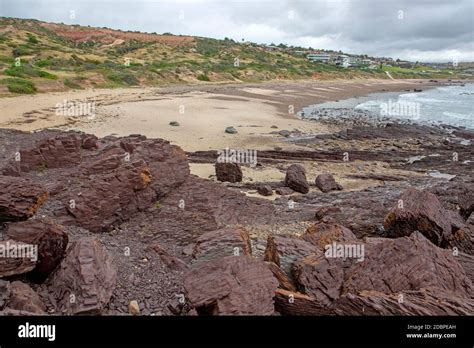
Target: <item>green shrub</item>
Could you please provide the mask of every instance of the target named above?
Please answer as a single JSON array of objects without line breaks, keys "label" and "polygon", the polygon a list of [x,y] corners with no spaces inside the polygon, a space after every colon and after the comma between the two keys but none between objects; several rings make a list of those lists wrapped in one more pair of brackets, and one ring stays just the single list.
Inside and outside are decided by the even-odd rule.
[{"label": "green shrub", "polygon": [[33,35],[29,33],[27,35],[28,39],[27,39],[29,43],[35,44],[39,43],[38,42],[37,38]]},{"label": "green shrub", "polygon": [[10,76],[26,78],[29,77],[38,77],[50,79],[57,79],[57,76],[41,70],[33,68],[31,65],[27,64],[23,64],[19,66],[11,66],[11,67],[4,70],[5,74]]},{"label": "green shrub", "polygon": [[34,94],[36,91],[34,84],[30,81],[24,79],[18,78],[5,78],[7,79],[2,79],[0,80],[0,84],[5,85],[6,85],[9,91],[13,93],[24,94]]},{"label": "green shrub", "polygon": [[117,83],[121,84],[130,85],[139,85],[139,82],[137,78],[133,75],[129,73],[117,71],[108,73],[106,77],[110,80]]},{"label": "green shrub", "polygon": [[209,77],[207,77],[209,76],[205,74],[201,74],[197,76],[197,79],[200,81],[210,81]]}]

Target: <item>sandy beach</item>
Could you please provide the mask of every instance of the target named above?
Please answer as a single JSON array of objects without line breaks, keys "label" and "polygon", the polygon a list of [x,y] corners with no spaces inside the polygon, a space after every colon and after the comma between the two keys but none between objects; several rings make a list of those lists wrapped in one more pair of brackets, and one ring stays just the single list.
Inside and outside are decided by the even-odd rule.
[{"label": "sandy beach", "polygon": [[[386,80],[348,80],[342,81],[296,82],[275,82],[251,85],[232,84],[181,86],[159,88],[84,90],[61,93],[49,93],[0,99],[0,128],[13,128],[26,131],[33,131],[48,128],[59,128],[65,130],[78,130],[94,134],[98,136],[139,134],[166,139],[188,151],[216,149],[228,147],[235,148],[271,149],[276,146],[286,149],[295,148],[292,144],[285,142],[283,137],[277,134],[270,134],[283,130],[298,130],[306,134],[317,134],[332,131],[326,126],[300,119],[295,115],[302,108],[312,104],[366,95],[373,92],[392,91],[399,91],[416,87],[434,85],[431,82],[414,80],[398,81]],[[58,115],[56,105],[65,101],[77,103],[92,103],[95,108],[95,117]],[[236,134],[225,134],[224,129],[231,125],[239,132]],[[176,127],[168,125],[175,120],[180,125]]]}]

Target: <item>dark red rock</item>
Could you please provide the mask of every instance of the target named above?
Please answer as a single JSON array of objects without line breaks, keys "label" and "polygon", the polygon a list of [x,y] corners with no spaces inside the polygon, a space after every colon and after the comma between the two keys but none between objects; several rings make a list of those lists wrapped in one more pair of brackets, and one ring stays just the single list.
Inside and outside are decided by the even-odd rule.
[{"label": "dark red rock", "polygon": [[216,176],[218,181],[225,182],[229,182],[233,183],[242,181],[243,175],[240,165],[237,163],[216,162],[215,166]]},{"label": "dark red rock", "polygon": [[10,296],[7,302],[7,307],[13,310],[24,311],[37,314],[45,314],[46,308],[39,296],[30,286],[25,283],[19,281],[15,281],[10,284]]},{"label": "dark red rock", "polygon": [[27,179],[8,176],[0,176],[0,221],[14,221],[25,220],[33,216],[37,210],[46,200],[48,196],[48,192],[41,186]]},{"label": "dark red rock", "polygon": [[405,291],[398,294],[387,294],[374,291],[363,291],[358,294],[354,294],[350,293],[335,301],[326,315],[380,315],[389,316],[398,315],[411,316],[415,315],[420,316],[472,315],[474,311],[474,299],[462,296],[458,294],[437,289],[429,288],[416,291]]},{"label": "dark red rock", "polygon": [[199,315],[272,315],[274,311],[273,295],[278,286],[278,282],[266,265],[262,261],[258,261],[247,256],[229,256],[198,265],[185,276],[184,285],[187,300],[191,307],[195,308]]},{"label": "dark red rock", "polygon": [[193,257],[197,260],[195,261],[203,262],[222,257],[228,256],[251,255],[251,248],[250,239],[248,231],[240,227],[228,227],[219,230],[208,232],[197,238],[193,253]]},{"label": "dark red rock", "polygon": [[297,164],[293,164],[287,168],[285,180],[285,185],[293,190],[304,194],[309,192],[309,185],[306,178],[305,170],[302,166]]},{"label": "dark red rock", "polygon": [[273,193],[272,187],[269,185],[260,185],[257,187],[257,191],[260,195],[267,196],[271,196]]},{"label": "dark red rock", "polygon": [[278,195],[283,195],[281,196],[290,195],[294,193],[294,192],[291,188],[287,187],[278,187],[280,188],[276,188],[275,191]]},{"label": "dark red rock", "polygon": [[36,281],[44,281],[49,275],[58,265],[64,256],[68,241],[68,237],[64,230],[59,226],[51,222],[47,222],[39,219],[31,219],[26,221],[9,224],[7,228],[6,235],[11,239],[28,244],[37,245],[38,249],[38,262],[35,268],[29,275]]},{"label": "dark red rock", "polygon": [[463,188],[462,193],[461,191],[458,195],[459,204],[461,215],[466,219],[468,219],[471,214],[473,213],[474,209],[474,185],[465,185]]},{"label": "dark red rock", "polygon": [[[472,284],[462,268],[450,251],[436,247],[420,233],[416,232],[410,236],[394,239],[380,238],[368,239],[364,246],[362,257],[352,257],[340,258],[330,257],[326,252],[324,256],[309,256],[296,263],[294,267],[294,275],[299,287],[323,305],[328,306],[344,294],[358,294],[362,291],[375,291],[387,294],[394,294],[405,291],[419,290],[423,288],[434,288],[453,293],[463,297],[469,297],[472,290]],[[345,243],[340,245],[353,245]]]},{"label": "dark red rock", "polygon": [[404,192],[395,205],[386,216],[384,222],[384,227],[390,237],[410,236],[414,231],[419,231],[436,245],[444,245],[449,239],[452,232],[450,215],[442,206],[437,197],[432,193],[425,191],[420,191],[414,188],[410,188]]},{"label": "dark red rock", "polygon": [[351,230],[335,223],[328,222],[330,223],[319,222],[309,227],[306,231],[302,236],[303,239],[317,246],[322,250],[324,250],[325,246],[333,243],[334,242],[341,243],[348,242],[357,241],[357,237],[353,234]]},{"label": "dark red rock", "polygon": [[12,240],[7,240],[3,241],[0,241],[0,278],[27,273],[34,269],[36,267],[37,259],[37,251],[35,250],[36,246],[23,243]]},{"label": "dark red rock", "polygon": [[151,250],[157,252],[159,255],[161,259],[166,265],[166,266],[172,270],[177,271],[183,271],[187,269],[187,267],[186,263],[182,260],[172,255],[163,247],[159,244],[155,243],[153,244],[147,248],[147,250]]},{"label": "dark red rock", "polygon": [[117,271],[112,259],[97,239],[88,237],[74,242],[69,246],[66,256],[60,266],[48,281],[49,290],[52,294],[55,301],[55,305],[58,312],[72,314],[101,314],[108,304],[116,285]]},{"label": "dark red rock", "polygon": [[270,235],[267,240],[267,244],[264,256],[264,261],[273,262],[285,272],[291,279],[291,271],[294,263],[306,256],[314,253],[321,254],[323,253],[314,245],[296,236],[290,235]]},{"label": "dark red rock", "polygon": [[336,182],[332,175],[328,173],[324,173],[319,175],[318,175],[315,180],[315,184],[321,191],[325,193],[329,192],[333,190],[342,190],[342,186]]}]

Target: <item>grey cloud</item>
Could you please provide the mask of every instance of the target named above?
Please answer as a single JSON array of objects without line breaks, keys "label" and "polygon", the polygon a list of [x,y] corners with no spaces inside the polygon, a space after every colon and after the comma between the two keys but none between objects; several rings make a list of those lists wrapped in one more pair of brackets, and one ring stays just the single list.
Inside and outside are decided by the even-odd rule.
[{"label": "grey cloud", "polygon": [[[119,1],[103,0],[58,1],[54,0],[0,0],[0,14],[4,16],[39,19],[53,22],[76,23],[84,25],[103,26],[127,30],[139,30],[151,32],[165,32],[222,38],[227,36],[238,40],[242,38],[260,43],[281,42],[297,45],[325,44],[316,47],[381,56],[390,55],[404,59],[432,59],[435,55],[440,62],[454,59],[474,61],[474,2],[470,0],[395,0],[265,0],[261,1],[239,0],[155,0]],[[76,19],[70,20],[69,14],[70,9],[76,11]],[[180,13],[184,14],[184,19],[180,19]]]}]

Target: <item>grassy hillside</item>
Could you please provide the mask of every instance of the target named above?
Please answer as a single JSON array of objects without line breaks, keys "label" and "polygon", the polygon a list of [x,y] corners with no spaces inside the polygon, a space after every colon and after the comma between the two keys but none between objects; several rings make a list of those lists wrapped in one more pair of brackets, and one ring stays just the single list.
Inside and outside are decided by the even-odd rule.
[{"label": "grassy hillside", "polygon": [[[47,23],[34,20],[25,20],[0,17],[0,94],[31,93],[95,87],[97,88],[133,86],[156,86],[172,84],[222,82],[256,82],[274,80],[316,79],[387,78],[385,66],[379,69],[357,68],[347,69],[329,65],[308,62],[304,57],[283,51],[269,51],[257,44],[239,43],[232,40],[219,40],[196,37],[152,34],[118,31],[105,28],[96,28]],[[392,76],[396,78],[432,78],[457,77],[453,72],[445,71],[441,73],[422,67],[415,69],[390,69]]]}]

